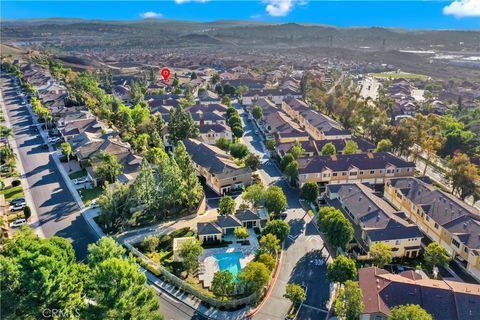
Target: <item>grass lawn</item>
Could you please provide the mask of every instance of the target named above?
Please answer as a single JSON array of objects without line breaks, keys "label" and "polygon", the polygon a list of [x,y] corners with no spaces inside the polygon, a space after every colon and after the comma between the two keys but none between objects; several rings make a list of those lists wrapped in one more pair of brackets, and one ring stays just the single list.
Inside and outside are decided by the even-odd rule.
[{"label": "grass lawn", "polygon": [[74,172],[70,174],[69,173],[69,178],[73,180],[74,179],[75,179],[86,176],[86,174],[87,174],[85,169],[82,169],[82,170]]},{"label": "grass lawn", "polygon": [[21,185],[14,187],[6,187],[5,189],[1,190],[0,189],[0,194],[2,194],[5,196],[5,200],[8,202],[14,199],[19,197],[23,197],[24,195],[23,189]]},{"label": "grass lawn", "polygon": [[410,73],[370,73],[369,76],[377,78],[385,78],[396,79],[400,78],[409,79],[413,79],[424,80],[422,81],[428,80],[429,77],[425,75],[416,74]]},{"label": "grass lawn", "polygon": [[89,189],[86,188],[78,189],[79,192],[83,202],[84,202],[85,206],[89,206],[92,200],[93,200],[100,196],[103,190],[103,187],[98,187],[99,186]]}]

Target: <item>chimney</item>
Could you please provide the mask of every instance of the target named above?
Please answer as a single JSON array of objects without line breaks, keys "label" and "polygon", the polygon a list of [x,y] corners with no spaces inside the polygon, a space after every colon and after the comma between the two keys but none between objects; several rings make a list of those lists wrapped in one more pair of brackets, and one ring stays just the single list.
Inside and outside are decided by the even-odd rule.
[{"label": "chimney", "polygon": [[332,162],[333,161],[337,161],[337,156],[335,155],[331,155]]},{"label": "chimney", "polygon": [[368,151],[367,156],[369,159],[373,159],[374,158],[374,154],[370,152],[369,153]]}]

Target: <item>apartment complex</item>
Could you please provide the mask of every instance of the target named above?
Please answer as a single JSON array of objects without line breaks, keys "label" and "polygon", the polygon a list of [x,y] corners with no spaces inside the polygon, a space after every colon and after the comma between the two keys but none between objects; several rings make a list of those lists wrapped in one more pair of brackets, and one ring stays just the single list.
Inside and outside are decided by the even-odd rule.
[{"label": "apartment complex", "polygon": [[350,221],[354,227],[354,236],[358,245],[353,250],[354,254],[360,259],[368,259],[369,248],[376,243],[383,243],[387,244],[391,247],[395,257],[406,257],[411,258],[415,257],[420,253],[421,247],[422,234],[417,226],[407,219],[405,213],[399,212],[378,196],[374,194],[373,190],[363,184],[350,184],[328,185],[326,194],[329,204],[342,211]]},{"label": "apartment complex", "polygon": [[430,185],[416,178],[410,177],[390,179],[386,182],[384,196],[389,201],[398,209],[406,212],[410,220],[415,223],[428,238],[441,244],[448,252],[454,258],[472,275],[480,281],[480,220],[478,210],[461,201],[452,195],[437,189]]},{"label": "apartment complex", "polygon": [[299,159],[298,183],[300,187],[307,182],[316,182],[322,186],[330,184],[353,183],[383,184],[387,178],[412,176],[415,169],[415,164],[401,159],[388,152],[379,152],[377,153],[371,153],[325,156],[317,156],[309,158],[303,158]]},{"label": "apartment complex", "polygon": [[458,320],[476,320],[480,314],[480,285],[471,284],[460,282],[423,278],[421,274],[411,271],[405,271],[399,274],[392,274],[385,270],[373,267],[359,269],[359,283],[362,293],[364,309],[360,316],[360,320],[386,320],[394,307],[409,304],[415,304],[420,306],[433,316],[433,319]]},{"label": "apartment complex", "polygon": [[197,175],[204,179],[205,183],[214,191],[218,194],[222,195],[236,190],[240,190],[244,187],[252,184],[252,171],[249,167],[240,166],[236,163],[232,156],[215,146],[193,139],[186,139],[184,142],[186,148],[191,157],[196,170]]}]

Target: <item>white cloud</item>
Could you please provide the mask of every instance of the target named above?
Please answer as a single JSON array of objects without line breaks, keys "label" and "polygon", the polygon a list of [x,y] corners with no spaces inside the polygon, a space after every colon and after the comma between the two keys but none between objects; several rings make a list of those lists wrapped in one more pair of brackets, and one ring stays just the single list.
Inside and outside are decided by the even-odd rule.
[{"label": "white cloud", "polygon": [[145,19],[153,18],[157,18],[162,17],[162,14],[160,13],[155,12],[151,11],[150,11],[142,13],[141,12],[140,16]]},{"label": "white cloud", "polygon": [[267,13],[271,16],[276,17],[282,17],[287,15],[293,8],[294,4],[294,0],[266,0],[265,3],[267,4],[266,9]]},{"label": "white cloud", "polygon": [[195,2],[204,3],[210,1],[208,0],[174,0],[176,4],[181,4],[191,2]]},{"label": "white cloud", "polygon": [[443,13],[446,15],[453,15],[458,18],[469,17],[473,17],[477,16],[480,17],[480,0],[454,0],[451,4],[443,8]]}]

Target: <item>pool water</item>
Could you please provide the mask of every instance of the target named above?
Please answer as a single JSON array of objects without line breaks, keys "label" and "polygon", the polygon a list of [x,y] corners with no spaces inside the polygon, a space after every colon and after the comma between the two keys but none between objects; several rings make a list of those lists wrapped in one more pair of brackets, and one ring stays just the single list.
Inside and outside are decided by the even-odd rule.
[{"label": "pool water", "polygon": [[239,252],[233,252],[229,253],[225,253],[215,254],[214,257],[218,262],[218,264],[220,271],[222,271],[227,270],[231,272],[235,278],[236,279],[238,272],[241,271],[240,259],[243,258],[243,253]]}]

